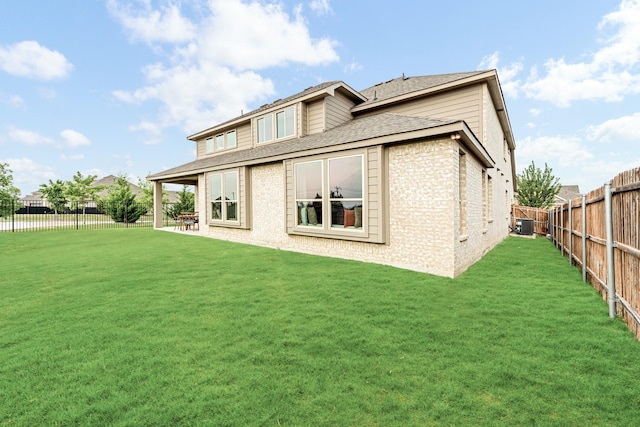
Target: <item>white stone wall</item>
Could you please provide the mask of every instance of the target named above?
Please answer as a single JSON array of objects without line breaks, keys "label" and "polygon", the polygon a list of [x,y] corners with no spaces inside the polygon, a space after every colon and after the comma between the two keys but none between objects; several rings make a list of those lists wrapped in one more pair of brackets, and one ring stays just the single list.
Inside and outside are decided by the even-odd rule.
[{"label": "white stone wall", "polygon": [[[454,275],[453,227],[454,223],[452,215],[454,191],[453,144],[450,140],[424,142],[389,147],[388,182],[388,206],[384,209],[388,214],[389,240],[384,244],[376,244],[334,239],[289,235],[285,231],[284,168],[282,162],[252,168],[251,175],[251,230],[245,230],[211,226],[201,223],[201,233],[210,237],[282,249],[391,265],[450,277]],[[201,212],[207,207],[201,202]]]}]

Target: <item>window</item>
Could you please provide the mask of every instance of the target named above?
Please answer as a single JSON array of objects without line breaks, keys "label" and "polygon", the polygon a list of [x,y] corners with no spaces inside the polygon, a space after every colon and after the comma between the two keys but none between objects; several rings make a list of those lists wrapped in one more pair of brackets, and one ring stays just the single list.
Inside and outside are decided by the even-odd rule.
[{"label": "window", "polygon": [[294,165],[294,182],[296,226],[306,228],[314,228],[322,230],[355,231],[362,231],[364,214],[363,210],[364,178],[363,171],[364,155],[358,155],[325,159],[298,163]]},{"label": "window", "polygon": [[487,176],[488,180],[487,186],[488,192],[488,218],[489,222],[493,222],[493,186],[492,177],[489,175]]},{"label": "window", "polygon": [[459,233],[461,237],[467,235],[467,208],[466,171],[466,156],[464,152],[460,151],[459,154],[459,185],[458,189],[459,209]]},{"label": "window", "polygon": [[231,171],[229,172],[210,174],[210,200],[211,206],[210,219],[216,221],[238,221],[238,201],[239,198],[238,171]]},{"label": "window", "polygon": [[225,146],[224,141],[224,134],[220,134],[215,136],[215,148],[216,150],[220,150],[224,149]]},{"label": "window", "polygon": [[280,111],[268,114],[257,119],[256,123],[257,131],[257,139],[258,143],[262,143],[288,137],[295,135],[295,106],[291,106]]},{"label": "window", "polygon": [[226,133],[226,147],[228,148],[232,148],[236,147],[237,142],[236,141],[236,132],[237,131],[233,130]]},{"label": "window", "polygon": [[486,230],[487,218],[487,187],[486,170],[483,169],[482,172],[482,224],[483,230]]},{"label": "window", "polygon": [[225,133],[218,134],[214,137],[210,137],[206,139],[206,152],[208,153],[222,150],[230,148],[235,148],[237,144],[236,135],[236,131],[232,130]]}]

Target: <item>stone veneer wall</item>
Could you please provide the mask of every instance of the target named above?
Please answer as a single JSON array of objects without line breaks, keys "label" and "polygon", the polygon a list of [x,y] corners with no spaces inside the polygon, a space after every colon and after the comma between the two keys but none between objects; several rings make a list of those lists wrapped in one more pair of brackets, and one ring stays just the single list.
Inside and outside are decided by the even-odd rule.
[{"label": "stone veneer wall", "polygon": [[[251,171],[251,230],[245,230],[211,226],[201,223],[201,233],[210,237],[319,255],[337,257],[390,265],[453,278],[489,250],[482,232],[481,168],[471,154],[467,155],[469,238],[463,242],[458,241],[457,183],[458,145],[449,139],[397,145],[388,148],[388,190],[384,198],[388,200],[385,210],[388,214],[388,238],[386,244],[376,244],[334,239],[289,235],[285,231],[284,168],[282,162],[253,167]],[[202,185],[200,209],[202,213],[206,212]]]}]

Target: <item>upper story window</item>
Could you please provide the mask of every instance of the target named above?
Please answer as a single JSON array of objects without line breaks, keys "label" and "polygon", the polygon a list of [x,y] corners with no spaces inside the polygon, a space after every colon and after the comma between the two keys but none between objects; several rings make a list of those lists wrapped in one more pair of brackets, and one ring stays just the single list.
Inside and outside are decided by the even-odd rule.
[{"label": "upper story window", "polygon": [[295,135],[295,106],[291,106],[282,110],[264,115],[256,120],[257,134],[257,139],[258,143],[262,143],[288,137]]},{"label": "upper story window", "polygon": [[212,137],[206,138],[206,152],[208,153],[236,147],[237,143],[236,136],[236,130],[233,130],[218,134]]}]

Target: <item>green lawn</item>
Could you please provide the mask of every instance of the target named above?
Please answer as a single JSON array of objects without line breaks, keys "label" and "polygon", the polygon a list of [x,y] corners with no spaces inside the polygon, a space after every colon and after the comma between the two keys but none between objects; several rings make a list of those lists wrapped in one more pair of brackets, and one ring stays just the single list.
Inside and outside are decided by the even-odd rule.
[{"label": "green lawn", "polygon": [[0,426],[70,425],[319,426],[540,425],[600,426],[640,424],[640,345],[621,321],[608,319],[606,304],[546,239],[509,238],[455,281],[378,265],[311,256],[141,228],[37,233],[2,233],[0,239]]}]

